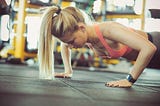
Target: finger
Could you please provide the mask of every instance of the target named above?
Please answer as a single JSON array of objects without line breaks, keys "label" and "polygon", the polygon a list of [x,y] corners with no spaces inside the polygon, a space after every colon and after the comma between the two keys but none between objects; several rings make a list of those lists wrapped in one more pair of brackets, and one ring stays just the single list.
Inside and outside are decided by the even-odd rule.
[{"label": "finger", "polygon": [[104,85],[108,87],[113,87],[113,84],[108,83],[106,84]]}]

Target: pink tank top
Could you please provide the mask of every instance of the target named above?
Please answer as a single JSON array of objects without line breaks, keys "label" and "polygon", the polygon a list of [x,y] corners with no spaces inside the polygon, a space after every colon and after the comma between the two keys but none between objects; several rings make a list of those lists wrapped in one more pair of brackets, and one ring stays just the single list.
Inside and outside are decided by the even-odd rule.
[{"label": "pink tank top", "polygon": [[96,25],[95,26],[95,30],[98,37],[101,42],[106,49],[109,55],[110,56],[103,56],[101,57],[114,58],[118,58],[123,56],[131,51],[132,49],[125,45],[121,48],[119,50],[115,50],[110,47],[104,38],[101,32],[100,31],[99,27]]}]

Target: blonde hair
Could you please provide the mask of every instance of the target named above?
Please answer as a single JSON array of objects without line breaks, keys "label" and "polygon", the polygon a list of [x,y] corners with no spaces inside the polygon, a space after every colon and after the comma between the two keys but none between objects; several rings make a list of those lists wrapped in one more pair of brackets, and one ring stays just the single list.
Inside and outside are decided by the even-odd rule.
[{"label": "blonde hair", "polygon": [[57,15],[53,18],[52,23],[52,32],[53,36],[57,37],[58,38],[62,37],[63,36],[67,33],[71,33],[75,31],[77,28],[78,22],[82,22],[85,23],[84,18],[82,14],[79,9],[78,9],[74,7],[67,7],[63,9],[62,10],[58,15]]},{"label": "blonde hair", "polygon": [[[54,75],[54,64],[53,45],[53,36],[59,38],[62,36],[64,36],[66,32],[67,33],[72,32],[76,30],[78,22],[84,22],[85,24],[84,18],[81,12],[77,9],[73,7],[67,7],[63,9],[62,8],[61,12],[57,6],[51,6],[53,7],[49,7],[44,13],[42,17],[42,19],[40,29],[39,43],[38,50],[39,71],[39,77],[42,79],[52,79]],[[58,11],[60,11],[59,13],[55,13]]]}]

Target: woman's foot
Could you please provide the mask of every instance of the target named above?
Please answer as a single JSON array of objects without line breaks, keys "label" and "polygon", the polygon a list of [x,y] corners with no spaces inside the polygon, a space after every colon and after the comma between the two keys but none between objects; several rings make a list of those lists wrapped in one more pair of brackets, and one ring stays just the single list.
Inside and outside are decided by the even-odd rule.
[{"label": "woman's foot", "polygon": [[62,72],[64,73],[57,73],[55,72],[54,74],[55,78],[71,78],[72,76],[72,74],[66,73]]},{"label": "woman's foot", "polygon": [[132,85],[133,84],[126,79],[123,79],[121,80],[108,82],[105,84],[105,86],[110,87],[115,87],[126,88],[130,88]]}]

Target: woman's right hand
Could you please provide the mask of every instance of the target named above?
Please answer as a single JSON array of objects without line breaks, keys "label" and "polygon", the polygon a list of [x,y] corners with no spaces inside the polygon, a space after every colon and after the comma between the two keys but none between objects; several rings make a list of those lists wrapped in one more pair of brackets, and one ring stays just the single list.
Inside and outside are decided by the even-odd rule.
[{"label": "woman's right hand", "polygon": [[64,66],[64,70],[65,72],[60,73],[56,73],[53,75],[57,78],[71,78],[73,73],[72,67],[71,64],[71,51],[69,47],[67,47],[69,46],[61,42],[61,54]]},{"label": "woman's right hand", "polygon": [[72,73],[66,73],[64,72],[60,73],[56,73],[55,71],[54,76],[56,78],[71,78],[72,77]]}]

